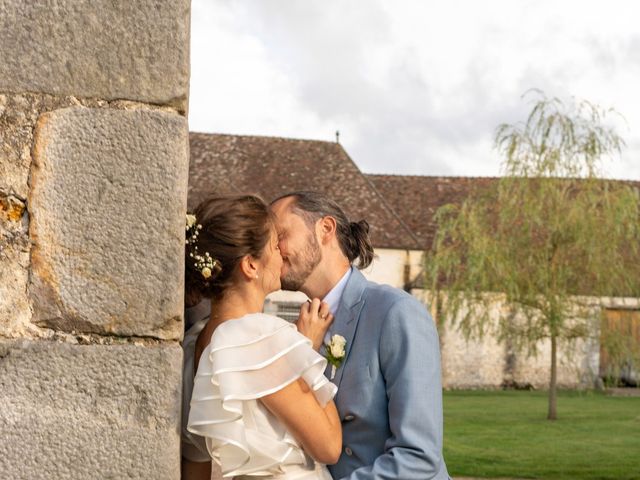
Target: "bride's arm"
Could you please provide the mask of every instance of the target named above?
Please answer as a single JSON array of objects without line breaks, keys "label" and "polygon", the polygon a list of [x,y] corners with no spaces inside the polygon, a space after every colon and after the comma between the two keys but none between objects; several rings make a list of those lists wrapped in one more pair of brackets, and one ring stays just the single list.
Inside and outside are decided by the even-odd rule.
[{"label": "bride's arm", "polygon": [[337,462],[340,456],[342,447],[342,437],[341,424],[336,407],[333,401],[329,401],[324,409],[322,408],[304,380],[300,378],[284,388],[261,399],[262,403],[286,426],[288,430],[301,444],[304,450],[318,462],[326,464],[333,464]]}]

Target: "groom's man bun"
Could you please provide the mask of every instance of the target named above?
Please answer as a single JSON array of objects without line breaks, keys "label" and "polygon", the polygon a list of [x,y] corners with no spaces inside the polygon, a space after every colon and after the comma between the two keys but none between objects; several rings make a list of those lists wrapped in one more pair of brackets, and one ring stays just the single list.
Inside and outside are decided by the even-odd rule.
[{"label": "groom's man bun", "polygon": [[[187,304],[194,305],[204,298],[217,300],[223,296],[225,291],[233,282],[233,275],[241,259],[247,255],[260,258],[270,238],[271,229],[274,228],[274,218],[266,203],[259,197],[252,195],[232,195],[228,196],[212,196],[199,203],[194,212],[196,225],[200,225],[195,243],[187,243],[185,250],[185,293]],[[198,257],[211,258],[209,262],[198,261]],[[209,264],[212,268],[208,271],[202,272]]]},{"label": "groom's man bun", "polygon": [[360,270],[370,265],[374,257],[374,252],[369,233],[369,224],[365,219],[357,222],[351,222],[338,204],[323,193],[312,191],[296,191],[280,196],[270,203],[274,204],[277,200],[293,197],[292,211],[304,219],[311,229],[319,219],[326,216],[331,216],[336,220],[337,230],[336,235],[342,253]]}]

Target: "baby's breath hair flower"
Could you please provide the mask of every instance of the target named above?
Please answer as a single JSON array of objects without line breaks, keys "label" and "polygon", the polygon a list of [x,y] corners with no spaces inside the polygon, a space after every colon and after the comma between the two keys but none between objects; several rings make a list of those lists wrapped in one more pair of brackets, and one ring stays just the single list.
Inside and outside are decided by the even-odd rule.
[{"label": "baby's breath hair flower", "polygon": [[218,271],[220,271],[221,267],[220,262],[209,254],[209,252],[204,252],[204,255],[200,254],[198,250],[197,242],[199,234],[202,229],[202,225],[198,224],[196,216],[192,214],[187,214],[186,219],[186,244],[191,247],[192,251],[189,253],[189,257],[193,259],[195,268],[201,273],[204,279],[208,279]]},{"label": "baby's breath hair flower", "polygon": [[207,252],[203,255],[197,254],[197,246],[194,246],[196,252],[189,255],[194,259],[194,264],[197,270],[199,270],[203,277],[206,279],[210,278],[212,275],[216,266],[219,266],[219,262],[215,259]]},{"label": "baby's breath hair flower", "polygon": [[186,232],[186,238],[185,242],[187,245],[191,245],[196,244],[199,233],[203,226],[197,223],[196,216],[192,214],[186,214],[186,224],[185,228]]}]

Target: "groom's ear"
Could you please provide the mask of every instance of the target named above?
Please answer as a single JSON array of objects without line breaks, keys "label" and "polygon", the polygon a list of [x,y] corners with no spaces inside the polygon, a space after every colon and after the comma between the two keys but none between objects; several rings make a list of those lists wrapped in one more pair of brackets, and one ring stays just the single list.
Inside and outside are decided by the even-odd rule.
[{"label": "groom's ear", "polygon": [[325,244],[329,242],[329,241],[336,236],[337,227],[337,223],[334,217],[330,216],[324,216],[319,220],[318,225],[319,235],[322,243]]}]

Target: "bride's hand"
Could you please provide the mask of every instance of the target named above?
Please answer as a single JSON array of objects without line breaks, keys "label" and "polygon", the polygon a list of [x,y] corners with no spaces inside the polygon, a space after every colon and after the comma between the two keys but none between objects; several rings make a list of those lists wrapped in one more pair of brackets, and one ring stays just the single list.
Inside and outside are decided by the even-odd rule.
[{"label": "bride's hand", "polygon": [[315,350],[319,351],[323,343],[324,337],[334,318],[329,310],[329,306],[326,302],[322,302],[315,297],[312,301],[305,302],[301,307],[299,317],[296,323],[299,332],[311,340]]}]

